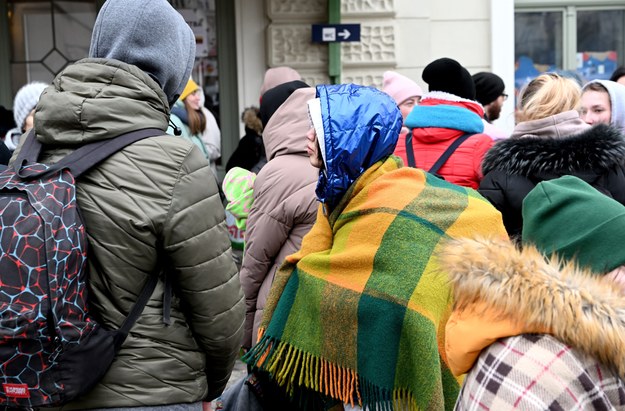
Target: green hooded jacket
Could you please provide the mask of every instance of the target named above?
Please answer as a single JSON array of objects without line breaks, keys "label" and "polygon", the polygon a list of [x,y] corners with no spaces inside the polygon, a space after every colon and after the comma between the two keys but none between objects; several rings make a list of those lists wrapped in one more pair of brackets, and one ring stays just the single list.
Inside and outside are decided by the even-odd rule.
[{"label": "green hooded jacket", "polygon": [[[107,373],[98,385],[84,397],[62,408],[68,410],[108,407],[126,407],[188,403],[215,398],[224,388],[238,353],[243,330],[244,310],[243,296],[232,256],[217,184],[206,159],[193,144],[183,139],[165,134],[169,117],[167,97],[155,81],[136,66],[109,59],[84,59],[66,68],[43,93],[35,112],[35,131],[45,149],[39,161],[52,163],[80,145],[142,128],[157,128],[163,130],[163,136],[144,139],[125,148],[79,178],[77,184],[77,198],[89,238],[89,311],[106,327],[118,329],[134,303],[148,276],[160,273],[161,281]],[[165,326],[163,320],[164,277],[171,281],[174,292],[171,311],[171,325]]]}]

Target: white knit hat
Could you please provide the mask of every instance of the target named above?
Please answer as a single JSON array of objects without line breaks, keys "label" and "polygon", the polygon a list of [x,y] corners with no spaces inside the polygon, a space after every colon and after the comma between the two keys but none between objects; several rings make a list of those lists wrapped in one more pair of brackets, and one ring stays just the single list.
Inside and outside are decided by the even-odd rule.
[{"label": "white knit hat", "polygon": [[35,108],[42,92],[49,84],[41,82],[32,82],[22,86],[15,96],[13,106],[14,118],[16,125],[20,130],[23,128],[24,122],[29,113]]}]

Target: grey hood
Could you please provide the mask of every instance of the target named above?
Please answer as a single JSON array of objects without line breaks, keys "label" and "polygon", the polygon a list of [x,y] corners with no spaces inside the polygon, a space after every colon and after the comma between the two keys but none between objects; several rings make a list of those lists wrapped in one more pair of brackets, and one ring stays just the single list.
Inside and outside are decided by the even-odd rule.
[{"label": "grey hood", "polygon": [[97,17],[92,34],[89,57],[113,59],[137,66],[157,81],[167,96],[170,108],[178,98],[190,77],[195,57],[195,38],[191,29],[178,12],[165,0],[108,0],[101,9]]},{"label": "grey hood", "polygon": [[625,85],[607,80],[593,80],[586,84],[583,89],[585,91],[589,84],[594,83],[600,83],[608,92],[611,105],[611,117],[610,122],[620,130],[625,132]]}]

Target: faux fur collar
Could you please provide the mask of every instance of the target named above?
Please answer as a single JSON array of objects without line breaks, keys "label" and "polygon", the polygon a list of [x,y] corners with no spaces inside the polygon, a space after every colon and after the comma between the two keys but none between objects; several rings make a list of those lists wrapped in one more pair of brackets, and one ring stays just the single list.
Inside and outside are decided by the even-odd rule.
[{"label": "faux fur collar", "polygon": [[529,329],[550,329],[555,337],[566,344],[577,348],[618,371],[621,377],[625,376],[625,298],[617,287],[608,281],[581,271],[572,265],[562,263],[555,259],[547,260],[533,247],[527,245],[521,252],[510,242],[501,240],[461,239],[447,243],[440,254],[441,266],[449,276],[453,289],[456,308],[461,310],[477,302],[481,301],[503,315],[527,324]]},{"label": "faux fur collar", "polygon": [[486,155],[482,164],[483,173],[486,174],[493,170],[499,170],[511,174],[517,174],[528,176],[557,172],[571,173],[584,170],[607,170],[615,165],[625,163],[625,137],[615,128],[602,124],[593,127],[581,133],[567,137],[557,139],[528,136],[521,138],[510,138],[496,143]]}]

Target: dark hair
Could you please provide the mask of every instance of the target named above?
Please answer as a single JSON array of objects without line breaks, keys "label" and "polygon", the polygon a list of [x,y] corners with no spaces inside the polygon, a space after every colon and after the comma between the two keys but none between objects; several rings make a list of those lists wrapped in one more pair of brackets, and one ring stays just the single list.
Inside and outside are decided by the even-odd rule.
[{"label": "dark hair", "polygon": [[624,76],[625,76],[625,66],[619,66],[612,74],[610,78],[611,81],[618,81],[618,79]]},{"label": "dark hair", "polygon": [[590,82],[584,87],[583,92],[584,92],[588,90],[598,92],[602,92],[610,94],[606,87],[602,84],[598,82]]}]

